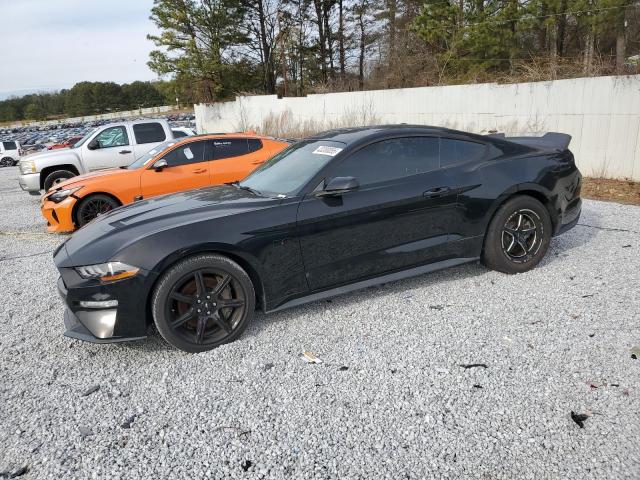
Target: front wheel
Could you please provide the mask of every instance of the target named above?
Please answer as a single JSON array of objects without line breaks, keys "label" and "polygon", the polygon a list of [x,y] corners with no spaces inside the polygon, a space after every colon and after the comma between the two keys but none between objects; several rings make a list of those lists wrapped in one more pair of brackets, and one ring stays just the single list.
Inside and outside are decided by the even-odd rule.
[{"label": "front wheel", "polygon": [[77,175],[69,170],[57,170],[49,174],[48,174],[44,181],[43,185],[45,192],[48,192],[53,186],[73,177]]},{"label": "front wheel", "polygon": [[78,227],[82,227],[94,219],[100,214],[105,213],[118,207],[120,203],[110,196],[102,194],[94,194],[82,199],[78,206],[76,213],[76,223]]},{"label": "front wheel", "polygon": [[523,195],[509,200],[497,210],[489,225],[485,237],[482,255],[482,262],[488,267],[506,273],[522,273],[534,268],[543,258],[548,248],[552,234],[552,225],[549,213],[544,205],[534,198]]},{"label": "front wheel", "polygon": [[162,337],[173,346],[184,351],[193,353],[206,351],[237,339],[247,327],[253,318],[255,306],[255,292],[249,276],[239,265],[228,258],[218,254],[202,254],[181,261],[163,274],[152,296],[152,311],[155,324]]}]

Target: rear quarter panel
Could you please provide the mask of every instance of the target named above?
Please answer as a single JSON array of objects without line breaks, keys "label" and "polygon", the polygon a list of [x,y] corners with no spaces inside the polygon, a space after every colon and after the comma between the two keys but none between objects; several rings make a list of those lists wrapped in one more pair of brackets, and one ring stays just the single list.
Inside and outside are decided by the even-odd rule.
[{"label": "rear quarter panel", "polygon": [[549,156],[542,154],[525,154],[513,157],[499,157],[476,164],[472,164],[458,167],[453,175],[457,179],[456,186],[462,190],[458,195],[456,215],[450,232],[452,239],[484,235],[487,227],[495,211],[511,196],[519,192],[528,190],[533,191],[549,199],[553,197],[553,191],[557,188]]}]

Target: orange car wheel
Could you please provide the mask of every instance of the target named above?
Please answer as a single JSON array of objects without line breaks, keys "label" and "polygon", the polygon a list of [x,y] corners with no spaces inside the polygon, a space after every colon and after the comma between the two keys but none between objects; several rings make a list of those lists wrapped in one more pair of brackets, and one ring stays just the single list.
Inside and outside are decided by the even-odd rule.
[{"label": "orange car wheel", "polygon": [[78,227],[82,227],[100,214],[105,213],[118,207],[120,203],[112,197],[102,194],[95,194],[93,195],[89,195],[80,202],[76,211],[76,223]]}]

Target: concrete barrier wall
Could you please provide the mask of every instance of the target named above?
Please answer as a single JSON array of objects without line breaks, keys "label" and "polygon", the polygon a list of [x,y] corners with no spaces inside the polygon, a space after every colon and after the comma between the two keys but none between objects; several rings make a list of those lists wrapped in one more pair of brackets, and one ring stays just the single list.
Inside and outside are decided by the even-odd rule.
[{"label": "concrete barrier wall", "polygon": [[571,148],[583,173],[590,176],[640,180],[640,75],[572,79],[518,84],[483,84],[320,94],[305,97],[279,99],[275,96],[253,96],[237,97],[233,102],[195,105],[197,131],[201,133],[243,130],[249,128],[260,129],[267,119],[288,114],[292,124],[314,123],[331,126],[362,125],[380,123],[411,123],[441,126],[478,133],[486,133],[493,130],[510,134],[540,134],[551,130],[572,135]]},{"label": "concrete barrier wall", "polygon": [[67,123],[74,123],[89,122],[97,120],[107,120],[134,117],[147,116],[164,113],[170,111],[176,107],[174,106],[159,106],[155,107],[151,107],[134,110],[113,112],[103,114],[52,120],[37,122],[17,122],[9,127],[32,126],[57,125]]}]

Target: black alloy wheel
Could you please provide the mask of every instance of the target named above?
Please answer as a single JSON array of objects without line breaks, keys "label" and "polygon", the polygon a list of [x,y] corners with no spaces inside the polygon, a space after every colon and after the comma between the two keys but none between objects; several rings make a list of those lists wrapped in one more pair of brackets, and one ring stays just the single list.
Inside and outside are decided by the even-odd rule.
[{"label": "black alloy wheel", "polygon": [[551,239],[552,231],[552,225],[550,215],[546,207],[539,200],[527,195],[519,195],[508,200],[497,210],[488,226],[484,241],[481,260],[487,267],[506,273],[522,273],[534,268],[542,259],[546,253]]},{"label": "black alloy wheel", "polygon": [[236,339],[247,326],[252,317],[255,306],[255,293],[249,277],[237,264],[224,256],[213,254],[206,254],[190,258],[179,263],[163,275],[153,295],[152,306],[155,324],[161,334],[169,343],[178,348],[190,352],[199,352],[209,350]]},{"label": "black alloy wheel", "polygon": [[8,157],[3,157],[5,158],[0,159],[0,167],[6,167],[14,165],[14,162],[12,158]]},{"label": "black alloy wheel", "polygon": [[106,195],[98,194],[87,196],[82,200],[79,205],[76,212],[76,222],[79,228],[80,227],[84,226],[99,215],[112,210],[121,205],[114,199]]}]

